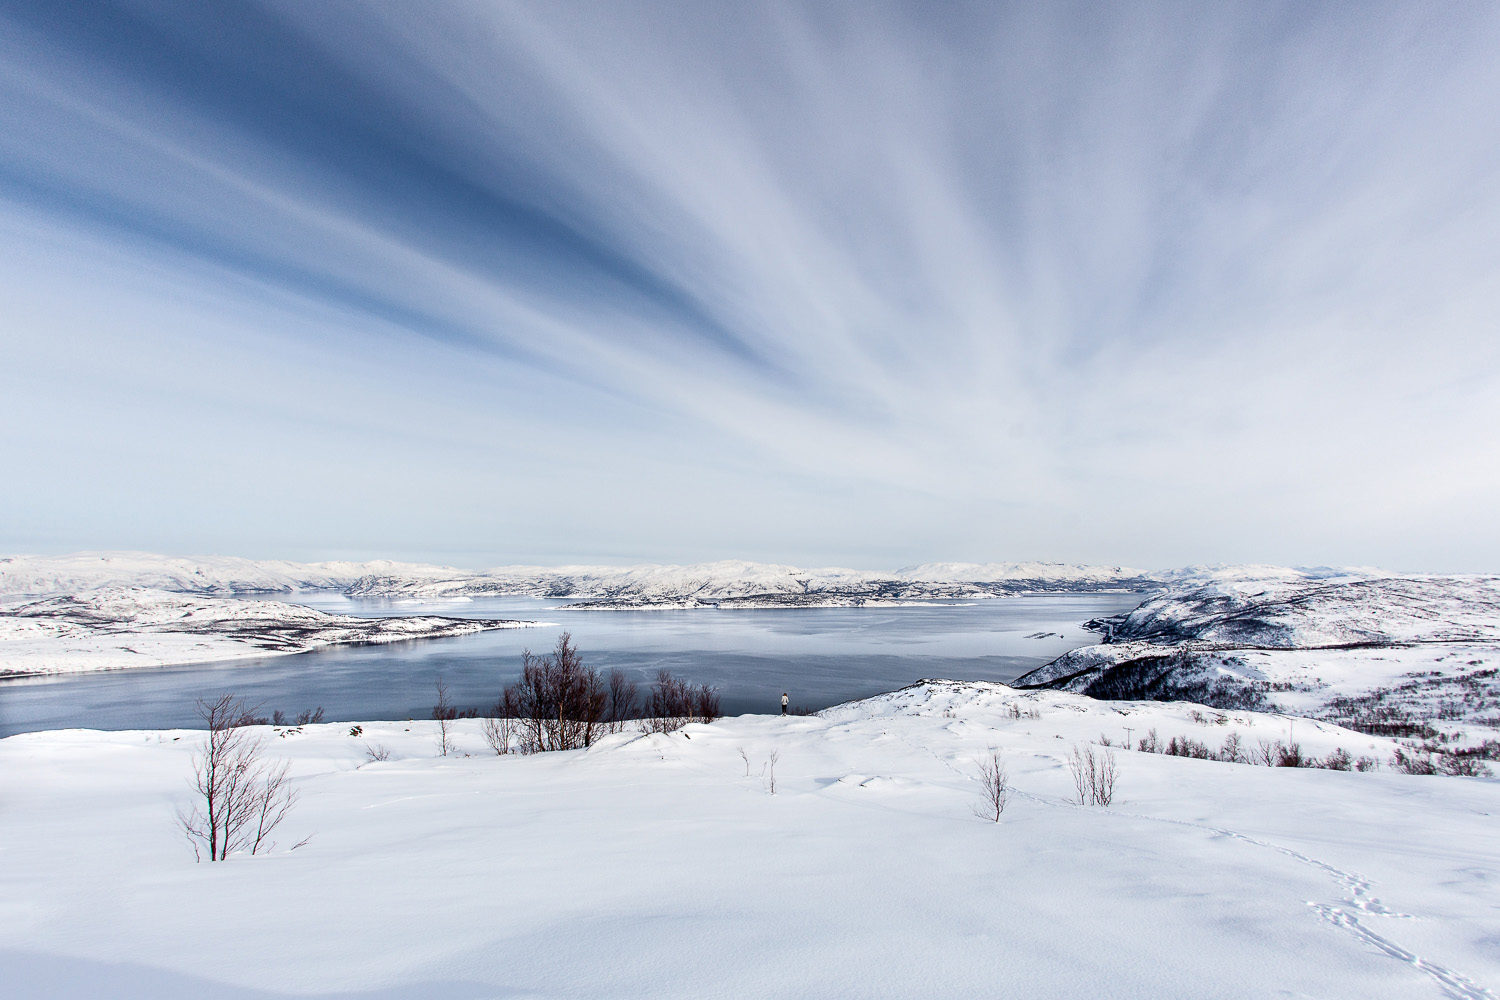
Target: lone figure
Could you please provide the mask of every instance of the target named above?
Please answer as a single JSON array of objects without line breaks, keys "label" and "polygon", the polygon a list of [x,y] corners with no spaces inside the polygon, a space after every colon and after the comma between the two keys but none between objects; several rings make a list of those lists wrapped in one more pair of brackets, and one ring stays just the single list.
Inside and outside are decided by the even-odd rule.
[{"label": "lone figure", "polygon": [[786,716],[788,713],[789,698],[787,693],[783,692],[781,699],[781,715]]}]

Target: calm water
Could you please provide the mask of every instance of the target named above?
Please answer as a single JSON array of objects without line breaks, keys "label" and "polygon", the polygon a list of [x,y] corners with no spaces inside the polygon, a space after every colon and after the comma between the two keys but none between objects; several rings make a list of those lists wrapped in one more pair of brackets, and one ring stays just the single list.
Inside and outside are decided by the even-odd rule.
[{"label": "calm water", "polygon": [[[478,707],[493,703],[502,686],[517,679],[522,648],[545,653],[565,627],[592,667],[628,671],[644,684],[660,668],[719,688],[726,713],[776,712],[784,689],[794,705],[814,709],[894,689],[925,677],[1008,681],[1095,637],[1078,626],[1090,618],[1135,607],[1145,595],[1045,595],[885,609],[805,609],[749,611],[561,612],[563,601],[517,598],[430,602],[357,601],[338,595],[300,595],[296,601],[322,610],[371,616],[429,614],[483,618],[516,618],[557,623],[544,627],[374,646],[336,647],[295,655],[180,667],[149,668],[69,677],[0,682],[0,736],[42,729],[82,727],[108,729],[163,728],[193,725],[195,698],[231,691],[267,713],[324,707],[327,721],[430,718],[437,677],[445,680],[456,705]],[[1026,638],[1037,632],[1058,633],[1045,639]]]}]

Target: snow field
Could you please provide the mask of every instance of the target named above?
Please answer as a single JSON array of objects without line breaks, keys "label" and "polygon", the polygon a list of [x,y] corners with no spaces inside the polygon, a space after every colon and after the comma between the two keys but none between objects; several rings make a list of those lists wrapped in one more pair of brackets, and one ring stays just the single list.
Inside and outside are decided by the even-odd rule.
[{"label": "snow field", "polygon": [[[357,739],[346,724],[311,726],[282,738],[266,727],[268,751],[291,761],[302,797],[270,854],[197,865],[171,816],[186,801],[194,732],[36,732],[0,741],[0,973],[10,996],[673,997],[1262,997],[1487,997],[1500,979],[1500,848],[1493,835],[1500,783],[1487,780],[1262,768],[1117,750],[1121,776],[1114,808],[1074,806],[1065,758],[1074,742],[1145,729],[1207,741],[1231,728],[1284,738],[1287,719],[1189,706],[1098,702],[1059,692],[1014,692],[1000,685],[934,682],[807,717],[739,717],[666,735],[608,737],[585,752],[495,757],[472,719],[458,724],[460,756],[437,757],[433,723],[367,723]],[[977,758],[991,745],[1003,750],[1015,792],[1000,824],[978,820]],[[1388,753],[1388,742],[1296,719],[1296,737],[1308,752]],[[761,773],[772,751],[778,754],[774,797]],[[369,762],[366,744],[389,748],[389,760]]]}]

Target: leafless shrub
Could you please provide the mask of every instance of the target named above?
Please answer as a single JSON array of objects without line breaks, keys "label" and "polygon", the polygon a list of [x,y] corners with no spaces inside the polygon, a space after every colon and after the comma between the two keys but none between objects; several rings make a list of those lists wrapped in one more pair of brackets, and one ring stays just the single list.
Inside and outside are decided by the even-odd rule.
[{"label": "leafless shrub", "polygon": [[1489,767],[1480,759],[1472,755],[1444,754],[1438,758],[1437,768],[1439,772],[1446,775],[1459,776],[1488,777],[1492,773]]},{"label": "leafless shrub", "polygon": [[1472,755],[1447,754],[1441,753],[1433,754],[1413,750],[1409,753],[1397,748],[1391,762],[1392,768],[1401,773],[1420,775],[1441,775],[1490,777],[1491,771],[1481,760]]},{"label": "leafless shrub", "polygon": [[779,751],[773,750],[769,756],[767,764],[763,771],[765,778],[765,785],[770,795],[775,795],[777,785],[775,773],[775,767],[779,759]]},{"label": "leafless shrub", "polygon": [[[1113,745],[1109,737],[1105,734],[1101,733],[1099,740],[1100,745],[1107,747],[1111,747]],[[1126,749],[1129,749],[1127,745]]]},{"label": "leafless shrub", "polygon": [[1438,772],[1429,755],[1421,754],[1415,751],[1408,753],[1398,748],[1392,757],[1391,765],[1394,770],[1400,773],[1420,775],[1430,775]]},{"label": "leafless shrub", "polygon": [[1320,766],[1327,769],[1342,771],[1348,771],[1352,769],[1354,762],[1348,751],[1341,747],[1337,747],[1323,758]]},{"label": "leafless shrub", "polygon": [[1020,719],[1022,716],[1022,712],[1018,703],[1012,702],[1007,706],[1007,714],[1010,719]]},{"label": "leafless shrub", "polygon": [[242,703],[238,709],[238,714],[232,719],[231,724],[236,727],[262,726],[270,724],[270,719],[253,714],[259,710],[259,706],[251,707],[245,707]]},{"label": "leafless shrub", "polygon": [[389,759],[391,751],[382,744],[366,745],[366,756],[369,761],[376,762],[385,761]]},{"label": "leafless shrub", "polygon": [[516,687],[512,685],[505,688],[494,706],[482,720],[481,729],[487,744],[499,755],[510,753],[521,728],[519,698]]},{"label": "leafless shrub", "polygon": [[1082,805],[1092,805],[1107,806],[1111,804],[1118,775],[1117,763],[1112,750],[1106,747],[1096,751],[1092,744],[1074,744],[1069,761],[1069,766],[1073,776],[1077,801]]},{"label": "leafless shrub", "polygon": [[1231,731],[1226,737],[1223,745],[1218,754],[1218,759],[1225,762],[1242,763],[1247,761],[1241,745],[1241,737],[1237,731]]},{"label": "leafless shrub", "polygon": [[1279,756],[1274,766],[1281,767],[1310,767],[1316,764],[1315,758],[1308,757],[1303,754],[1299,744],[1294,741],[1280,749]]},{"label": "leafless shrub", "polygon": [[1368,756],[1361,756],[1354,764],[1355,771],[1365,772],[1377,770],[1379,766],[1375,758]]},{"label": "leafless shrub", "polygon": [[308,710],[304,711],[297,716],[294,724],[298,727],[311,724],[318,724],[322,722],[324,718],[324,710],[320,705],[314,710]]},{"label": "leafless shrub", "polygon": [[458,712],[450,703],[448,697],[448,688],[440,676],[435,683],[438,699],[432,710],[432,718],[438,722],[438,744],[441,756],[446,756],[454,749],[452,724],[458,717]]},{"label": "leafless shrub", "polygon": [[178,812],[178,821],[200,862],[205,851],[210,861],[224,861],[230,854],[247,850],[252,854],[275,848],[270,836],[298,799],[297,791],[290,786],[289,765],[268,763],[263,756],[264,743],[260,736],[249,732],[241,720],[254,717],[252,711],[228,693],[211,700],[199,699],[196,707],[208,730],[193,760],[195,800],[190,810]]},{"label": "leafless shrub", "polygon": [[745,777],[750,777],[750,760],[747,753],[743,747],[736,747],[737,751],[741,757],[745,765]]},{"label": "leafless shrub", "polygon": [[1201,759],[1216,759],[1216,754],[1205,743],[1185,737],[1174,737],[1170,738],[1163,751],[1163,754]]},{"label": "leafless shrub", "polygon": [[720,701],[716,692],[706,684],[693,684],[674,676],[665,668],[658,673],[646,700],[642,729],[647,732],[672,732],[691,722],[711,723],[721,716]]},{"label": "leafless shrub", "polygon": [[980,781],[983,807],[974,807],[975,814],[981,818],[998,822],[1007,803],[1009,791],[1008,773],[999,750],[992,747],[979,763],[978,777]]},{"label": "leafless shrub", "polygon": [[1148,752],[1157,753],[1161,752],[1161,745],[1155,728],[1153,726],[1148,732],[1147,736],[1140,738],[1138,745],[1138,750],[1142,752]]}]

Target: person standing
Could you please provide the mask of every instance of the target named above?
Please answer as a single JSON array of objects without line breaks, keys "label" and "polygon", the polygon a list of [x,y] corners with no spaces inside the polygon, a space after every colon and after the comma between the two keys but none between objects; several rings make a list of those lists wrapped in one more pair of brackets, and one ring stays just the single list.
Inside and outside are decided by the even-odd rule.
[{"label": "person standing", "polygon": [[788,714],[789,698],[787,693],[783,692],[781,699],[781,715],[785,716]]}]

